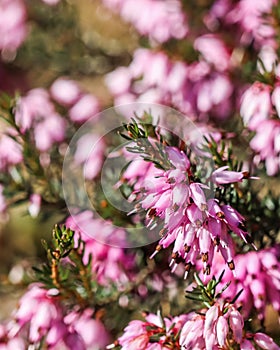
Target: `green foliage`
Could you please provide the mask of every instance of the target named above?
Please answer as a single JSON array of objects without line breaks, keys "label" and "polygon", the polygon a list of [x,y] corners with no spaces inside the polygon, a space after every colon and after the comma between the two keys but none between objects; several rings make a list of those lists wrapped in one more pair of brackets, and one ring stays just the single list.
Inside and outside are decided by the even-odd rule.
[{"label": "green foliage", "polygon": [[[190,291],[186,291],[186,298],[200,302],[196,306],[197,309],[201,308],[201,303],[205,307],[210,308],[221,296],[223,292],[227,289],[231,282],[227,282],[218,292],[216,288],[220,285],[225,272],[224,269],[217,280],[214,275],[211,280],[205,285],[197,273],[193,274],[196,282],[196,287]],[[230,302],[232,305],[236,301],[242,292],[241,289],[236,295]]]},{"label": "green foliage", "polygon": [[137,120],[132,118],[130,123],[123,125],[124,131],[120,131],[120,135],[126,139],[132,142],[132,146],[127,146],[126,148],[129,152],[139,154],[142,156],[145,161],[152,162],[158,168],[167,170],[174,167],[170,162],[164,149],[166,142],[163,138],[159,133],[156,126],[152,124],[152,117],[149,113],[145,112],[142,118],[136,116]]}]

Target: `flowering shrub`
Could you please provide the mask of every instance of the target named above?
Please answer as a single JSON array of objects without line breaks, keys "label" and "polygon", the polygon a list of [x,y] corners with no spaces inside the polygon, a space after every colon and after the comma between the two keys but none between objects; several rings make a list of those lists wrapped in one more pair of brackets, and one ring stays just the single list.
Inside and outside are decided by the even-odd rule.
[{"label": "flowering shrub", "polygon": [[[120,349],[126,350],[189,349],[216,350],[279,349],[279,321],[272,319],[280,313],[279,232],[280,212],[279,189],[280,151],[280,100],[279,55],[280,7],[277,1],[225,0],[206,1],[160,0],[104,0],[97,2],[74,2],[63,0],[0,0],[0,199],[1,243],[9,242],[2,257],[18,255],[17,259],[5,263],[0,273],[0,293],[18,289],[21,295],[10,316],[0,317],[0,350],[41,349],[83,350]],[[22,234],[21,217],[31,217],[35,233],[33,237]],[[130,47],[126,51],[111,31],[110,22],[128,34],[120,39]],[[19,239],[13,239],[13,225],[19,221]],[[51,238],[45,231],[45,226],[54,227]],[[44,252],[37,248],[40,238]],[[9,250],[14,243],[16,255]]]}]

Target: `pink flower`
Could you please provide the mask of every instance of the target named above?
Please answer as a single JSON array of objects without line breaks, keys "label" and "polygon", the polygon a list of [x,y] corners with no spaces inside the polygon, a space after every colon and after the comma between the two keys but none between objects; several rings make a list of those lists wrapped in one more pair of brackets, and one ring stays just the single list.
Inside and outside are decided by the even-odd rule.
[{"label": "pink flower", "polygon": [[145,328],[146,328],[144,323],[140,321],[131,321],[131,323],[126,327],[124,331],[125,331],[124,335],[119,338],[119,340],[118,340],[122,347],[122,349],[128,350],[131,348],[136,348],[140,350],[146,350],[149,342],[149,336]]},{"label": "pink flower", "polygon": [[79,98],[79,99],[70,110],[69,113],[70,118],[72,121],[81,123],[96,115],[99,111],[99,102],[96,97],[90,94],[84,94],[84,95]]},{"label": "pink flower", "polygon": [[19,332],[26,324],[29,324],[28,338],[30,342],[37,343],[50,332],[54,332],[60,336],[54,340],[58,342],[64,335],[66,331],[66,327],[63,323],[63,311],[56,298],[51,296],[51,293],[41,288],[40,285],[32,284],[26,294],[21,298],[18,310],[15,313],[15,318],[19,328]]},{"label": "pink flower", "polygon": [[15,139],[10,136],[5,134],[2,134],[0,139],[0,169],[1,171],[6,170],[10,168],[14,165],[16,165],[22,162],[23,160],[22,147],[20,143],[14,140]]},{"label": "pink flower", "polygon": [[199,111],[203,113],[211,112],[211,108],[212,109],[221,105],[220,114],[224,114],[229,108],[224,102],[231,97],[233,91],[233,87],[231,82],[227,76],[218,73],[214,73],[206,77],[200,81],[195,85],[195,90],[197,94],[196,99],[196,106]]},{"label": "pink flower", "polygon": [[229,21],[233,23],[239,23],[241,30],[249,35],[243,35],[244,42],[248,44],[254,40],[256,41],[255,45],[260,45],[264,43],[269,43],[272,47],[275,43],[274,38],[274,29],[272,25],[272,20],[270,16],[265,20],[263,15],[271,13],[272,7],[276,4],[276,0],[269,0],[265,2],[259,2],[256,4],[251,0],[243,0],[236,4],[235,8],[227,15]]},{"label": "pink flower", "polygon": [[226,318],[222,316],[219,316],[217,323],[217,332],[218,344],[222,347],[224,346],[228,335],[229,329],[229,327],[228,322]]},{"label": "pink flower", "polygon": [[92,257],[92,268],[97,277],[97,279],[100,284],[107,285],[111,282],[121,285],[127,284],[129,280],[133,278],[134,274],[133,270],[135,266],[135,259],[133,254],[126,253],[123,247],[127,247],[126,237],[126,233],[123,229],[114,227],[110,222],[104,222],[103,220],[94,218],[93,213],[89,211],[85,211],[75,216],[68,218],[65,224],[72,229],[78,231],[74,238],[77,240],[80,234],[85,243],[84,263],[87,263],[91,253]]},{"label": "pink flower", "polygon": [[[274,87],[260,82],[256,82],[246,90],[241,99],[241,107],[240,112],[246,125],[247,124],[249,129],[255,131],[255,135],[251,141],[250,146],[255,153],[257,154],[254,160],[257,165],[262,161],[265,162],[267,174],[270,176],[276,175],[280,167],[279,153],[280,155],[280,122],[278,118],[280,111],[279,98],[280,94],[278,77]],[[275,74],[277,71],[277,67],[272,67]]]},{"label": "pink flower", "polygon": [[104,156],[105,149],[105,145],[104,140],[97,135],[89,133],[82,136],[77,142],[77,148],[74,157],[75,163],[83,165],[84,175],[86,179],[91,180],[98,176],[102,168]]},{"label": "pink flower", "polygon": [[262,349],[269,350],[279,350],[280,348],[276,343],[274,343],[273,339],[265,334],[261,333],[256,333],[254,336],[254,340],[258,346]]},{"label": "pink flower", "polygon": [[276,0],[269,0],[265,2],[259,2],[256,4],[251,0],[244,0],[237,2],[229,0],[219,0],[214,2],[208,13],[207,11],[204,20],[209,30],[214,31],[217,29],[217,25],[224,27],[233,34],[242,45],[248,45],[253,44],[257,49],[266,44],[273,47],[276,45],[275,40],[275,30],[273,27],[273,19],[271,15],[272,6],[276,4]]},{"label": "pink flower", "polygon": [[277,84],[279,85],[276,85],[273,91],[271,98],[272,102],[276,109],[278,117],[280,118],[280,83]]},{"label": "pink flower", "polygon": [[24,339],[17,336],[13,337],[14,338],[9,339],[8,333],[9,331],[7,325],[0,325],[0,350],[13,350],[15,349],[20,350],[24,350],[26,349],[26,345]]},{"label": "pink flower", "polygon": [[25,39],[27,34],[26,19],[26,11],[25,6],[23,1],[19,0],[1,0],[0,3],[0,51],[16,51]]},{"label": "pink flower", "polygon": [[[121,346],[123,350],[139,349],[140,350],[157,350],[170,348],[170,346],[179,347],[178,338],[178,334],[188,318],[190,318],[185,314],[172,318],[163,318],[159,315],[149,314],[145,316],[146,321],[135,320],[131,321],[125,329],[123,335],[118,339],[117,343]],[[107,349],[111,349],[115,347],[113,343],[112,345],[107,346]],[[158,338],[158,340],[154,339]]]},{"label": "pink flower", "polygon": [[[8,323],[4,334],[5,338],[6,349],[26,349],[30,344],[34,344],[34,347],[45,346],[52,350],[65,348],[70,350],[74,348],[84,350],[89,348],[99,350],[104,348],[109,339],[108,334],[100,320],[95,319],[93,314],[94,310],[90,309],[86,309],[82,311],[76,310],[69,312],[65,306],[60,302],[60,298],[58,297],[59,291],[55,289],[46,290],[38,284],[31,284],[28,290],[20,300],[18,309],[14,313],[14,319]],[[1,333],[0,335],[0,350],[1,348]]]},{"label": "pink flower", "polygon": [[68,348],[66,349],[72,350],[70,349],[81,350],[87,350],[85,345],[82,339],[79,334],[75,333],[68,334],[65,340],[65,344]]},{"label": "pink flower", "polygon": [[81,91],[81,90],[76,82],[72,80],[64,78],[57,78],[59,79],[55,80],[50,89],[50,92],[53,99],[59,103],[63,105],[70,106],[74,104],[78,99],[80,97]]},{"label": "pink flower", "polygon": [[49,115],[54,113],[54,107],[50,100],[48,92],[44,88],[31,89],[26,96],[20,97],[18,101],[17,106],[15,113],[15,121],[17,125],[21,128],[21,132],[25,133],[29,129],[31,128],[32,124],[45,115]]},{"label": "pink flower", "polygon": [[43,2],[49,5],[55,5],[59,3],[61,1],[59,0],[42,0]]},{"label": "pink flower", "polygon": [[230,167],[226,166],[222,166],[224,167],[219,168],[212,173],[211,178],[211,179],[215,184],[220,185],[238,182],[242,182],[243,179],[248,177],[246,172],[239,172],[227,170]]},{"label": "pink flower", "polygon": [[190,349],[203,349],[204,346],[205,348],[205,342],[203,338],[204,318],[203,316],[193,314],[193,317],[188,321],[185,324],[182,328],[179,341],[181,346],[183,346],[183,348]]},{"label": "pink flower", "polygon": [[163,52],[155,52],[145,49],[139,49],[134,52],[134,56],[131,64],[127,67],[122,67],[113,72],[108,75],[106,81],[109,88],[115,98],[115,104],[128,103],[135,101],[149,103],[160,103],[174,106],[184,113],[197,118],[209,118],[209,115],[223,119],[227,117],[232,109],[234,87],[228,74],[226,71],[213,71],[211,65],[202,60],[188,65],[182,61],[173,61]]},{"label": "pink flower", "polygon": [[135,159],[134,157],[133,162],[131,158],[128,156],[125,157],[130,161],[131,161],[126,169],[126,170],[122,175],[122,177],[117,185],[121,185],[122,183],[126,181],[127,183],[131,185],[135,184],[135,188],[134,186],[135,191],[136,191],[140,190],[142,186],[144,181],[145,181],[145,187],[151,186],[155,186],[158,184],[153,182],[149,183],[147,180],[147,178],[146,174],[155,172],[155,169],[152,163],[151,163],[144,161],[142,157]]},{"label": "pink flower", "polygon": [[217,302],[206,311],[204,316],[205,309],[198,315],[192,312],[187,320],[181,331],[179,342],[182,348],[200,350],[198,349],[212,350],[222,348],[228,343],[239,344],[242,338],[244,322],[240,313],[232,305],[225,303],[224,305],[222,299],[220,304]]},{"label": "pink flower", "polygon": [[280,348],[273,340],[272,338],[267,335],[263,333],[261,333],[251,334],[249,333],[245,335],[249,338],[247,339],[243,339],[242,343],[240,345],[240,349],[243,350],[254,350],[257,348],[253,345],[253,341],[255,343],[257,347],[266,350],[279,350]]},{"label": "pink flower", "polygon": [[247,124],[251,130],[255,130],[261,121],[268,119],[272,107],[270,95],[271,91],[271,87],[260,82],[256,82],[246,90],[241,99],[241,103],[240,112],[245,124]]},{"label": "pink flower", "polygon": [[112,72],[106,75],[105,81],[110,91],[114,96],[123,95],[129,91],[132,80],[131,74],[129,70],[125,67],[118,67]]},{"label": "pink flower", "polygon": [[272,72],[275,70],[277,61],[277,56],[276,52],[274,48],[268,45],[264,45],[261,49],[259,55],[259,56],[261,63],[259,61],[257,66],[258,70],[261,74],[265,74],[265,72]]},{"label": "pink flower", "polygon": [[[213,257],[217,251],[221,252],[230,269],[234,269],[234,243],[227,230],[231,230],[246,242],[251,243],[251,238],[244,225],[244,219],[235,209],[228,205],[220,206],[217,200],[207,200],[205,193],[208,187],[200,183],[193,182],[190,167],[190,161],[185,153],[174,147],[166,147],[165,152],[171,164],[169,169],[165,170],[156,169],[152,164],[145,175],[141,175],[140,181],[130,199],[138,201],[135,212],[139,209],[139,203],[146,212],[146,225],[153,228],[157,226],[160,218],[164,224],[161,234],[162,238],[151,258],[161,250],[173,244],[173,251],[170,266],[174,272],[180,262],[185,263],[186,277],[191,266],[196,264],[196,259],[200,256],[203,262],[203,269],[206,274],[210,273]],[[124,172],[123,177],[130,181],[130,177]],[[137,184],[137,173],[132,173]],[[133,163],[127,168],[130,172]],[[139,165],[142,161],[137,161]]]},{"label": "pink flower", "polygon": [[280,157],[279,159],[280,151],[280,120],[266,120],[261,122],[256,129],[256,133],[250,143],[250,147],[256,152],[255,161],[256,165],[260,163],[260,161],[264,161],[266,166],[266,171],[269,176],[274,176],[279,172],[280,166]]},{"label": "pink flower", "polygon": [[208,187],[202,184],[198,183],[191,183],[189,186],[191,194],[190,195],[195,205],[202,211],[203,211],[207,208],[206,197],[204,192],[202,188],[207,188],[208,190]]},{"label": "pink flower", "polygon": [[0,217],[2,217],[4,213],[5,214],[7,207],[6,201],[4,196],[3,193],[4,188],[2,184],[0,184]]},{"label": "pink flower", "polygon": [[50,92],[54,100],[63,105],[70,108],[69,112],[69,116],[72,121],[79,123],[81,123],[96,115],[99,112],[100,106],[98,99],[93,95],[88,93],[84,93],[77,83],[73,80],[65,78],[59,78],[51,85]]},{"label": "pink flower", "polygon": [[238,344],[242,341],[242,334],[244,325],[244,321],[242,316],[241,315],[236,309],[233,309],[230,311],[229,318],[230,327],[233,332],[234,338]]},{"label": "pink flower", "polygon": [[54,143],[64,140],[66,123],[64,119],[56,112],[53,104],[50,99],[49,93],[45,89],[39,88],[37,89],[30,90],[26,96],[22,97],[18,100],[17,108],[15,114],[15,123],[19,126],[21,133],[25,134],[29,129],[34,128],[34,139],[36,147],[42,152],[48,151]]},{"label": "pink flower", "polygon": [[[74,311],[68,314],[64,319],[65,324],[68,325],[70,332],[79,336],[85,349],[104,349],[109,341],[109,336],[104,326],[101,321],[93,318],[93,309],[86,309],[81,312],[76,312]],[[69,346],[73,348],[73,344],[69,342]]]},{"label": "pink flower", "polygon": [[219,314],[220,307],[216,304],[212,305],[207,311],[205,315],[204,334],[204,335],[210,331],[214,330],[213,329],[213,326],[216,322],[218,318]]},{"label": "pink flower", "polygon": [[150,39],[161,43],[173,38],[182,39],[187,34],[188,28],[186,21],[185,15],[182,11],[180,2],[176,0],[171,2],[170,0],[164,1],[145,0],[137,2],[130,0],[122,0],[118,1],[114,0],[103,0],[104,4],[114,10],[118,11],[123,18],[134,25],[141,35],[148,35]]},{"label": "pink flower", "polygon": [[247,339],[243,339],[240,345],[240,350],[255,350],[255,348],[252,343],[248,340]]},{"label": "pink flower", "polygon": [[216,35],[212,34],[205,34],[195,39],[194,44],[194,48],[200,52],[201,52],[205,60],[211,64],[213,64],[218,71],[224,71],[229,69],[231,64],[230,60],[231,60],[230,50],[226,46],[224,42]]},{"label": "pink flower", "polygon": [[[221,283],[224,284],[231,280],[231,283],[227,289],[223,292],[223,297],[231,301],[239,291],[243,290],[236,302],[237,307],[242,306],[242,315],[246,318],[248,318],[254,308],[257,311],[259,319],[263,320],[265,316],[265,309],[267,304],[271,304],[275,310],[280,311],[280,289],[279,258],[280,254],[278,245],[273,248],[262,250],[256,252],[252,251],[245,254],[239,254],[234,257],[236,277],[233,277],[230,271],[227,269]],[[209,278],[213,275],[219,275],[223,269],[224,262],[222,257],[216,254],[212,265],[212,271]]]},{"label": "pink flower", "polygon": [[33,218],[37,217],[40,211],[41,207],[41,196],[38,194],[32,194],[29,199],[30,203],[28,209],[29,212],[32,218],[33,216]]},{"label": "pink flower", "polygon": [[46,152],[51,148],[54,143],[58,143],[64,140],[66,123],[59,114],[55,113],[51,114],[41,122],[37,123],[34,128],[34,134],[36,147],[42,152]]}]

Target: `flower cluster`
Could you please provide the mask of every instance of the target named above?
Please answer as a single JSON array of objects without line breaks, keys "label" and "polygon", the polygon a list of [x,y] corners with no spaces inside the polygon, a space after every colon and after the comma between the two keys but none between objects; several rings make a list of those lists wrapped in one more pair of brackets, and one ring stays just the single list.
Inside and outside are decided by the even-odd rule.
[{"label": "flower cluster", "polygon": [[225,349],[231,349],[232,344],[239,344],[241,350],[250,349],[257,349],[255,345],[262,349],[269,349],[278,350],[279,346],[268,336],[262,333],[244,333],[244,319],[238,310],[232,305],[230,305],[216,303],[208,309],[205,314],[193,314],[192,318],[186,322],[182,329],[180,336],[180,341],[181,349],[190,349],[199,350],[204,349],[208,350]]},{"label": "flower cluster", "polygon": [[[37,186],[34,177],[49,172],[52,164],[52,155],[56,152],[56,165],[62,164],[69,132],[71,130],[85,121],[95,116],[99,111],[100,105],[98,100],[95,96],[84,91],[75,81],[64,78],[58,78],[51,86],[49,90],[44,88],[35,88],[29,91],[23,96],[16,97],[15,102],[11,99],[7,101],[1,99],[1,104],[10,103],[10,111],[3,118],[5,123],[1,123],[0,140],[0,169],[2,173],[1,183],[6,184],[5,189],[8,194],[8,185],[13,186],[14,183],[25,192],[30,202],[30,213],[34,218],[39,214],[42,198],[46,199],[48,195],[48,190],[41,189],[43,182],[39,182],[41,186]],[[77,146],[75,157],[75,163],[84,167],[86,178],[91,179],[97,176],[101,168],[104,153],[105,143],[101,140],[96,148],[92,149],[93,135],[84,135]],[[57,179],[55,185],[51,184],[52,177],[48,185],[57,187]],[[60,189],[54,191],[59,195]],[[95,134],[96,142],[99,138]],[[62,169],[58,169],[60,175]]]},{"label": "flower cluster", "polygon": [[34,141],[37,149],[42,152],[48,151],[54,143],[64,141],[66,124],[62,116],[57,113],[54,104],[51,102],[49,94],[47,90],[41,88],[37,88],[29,91],[27,95],[18,99],[15,117],[15,122],[22,134],[32,130],[34,134]]},{"label": "flower cluster", "polygon": [[[251,244],[251,238],[246,229],[244,219],[233,207],[227,204],[220,204],[217,199],[207,198],[209,187],[204,184],[195,181],[191,168],[191,162],[184,152],[174,147],[167,146],[164,151],[169,165],[169,169],[159,169],[152,165],[147,169],[144,178],[138,178],[138,188],[132,195],[132,199],[138,192],[138,202],[136,209],[143,208],[146,212],[147,227],[153,228],[160,224],[159,220],[164,222],[161,232],[161,238],[153,255],[174,243],[171,264],[173,272],[180,262],[184,262],[186,270],[185,278],[191,266],[196,265],[196,260],[200,256],[204,265],[204,272],[209,275],[212,264],[213,257],[218,249],[231,269],[234,270],[234,241],[227,231],[232,231],[246,242]],[[245,177],[246,173],[227,170],[223,167],[213,172],[212,177],[213,182],[219,185],[233,183],[241,180]],[[136,173],[130,165],[127,169],[128,173],[124,172],[123,177],[129,180],[128,175],[135,177]]]},{"label": "flower cluster", "polygon": [[100,137],[95,133],[90,132],[90,133],[85,134],[78,139],[75,153],[74,158],[75,163],[83,168],[83,173],[86,180],[92,180],[97,177],[101,170],[103,163],[106,147],[104,139]]},{"label": "flower cluster", "polygon": [[94,218],[92,211],[85,211],[80,214],[68,218],[65,224],[73,230],[77,231],[76,238],[80,235],[85,244],[83,261],[87,265],[90,254],[92,257],[92,268],[97,280],[100,284],[107,285],[110,283],[115,283],[119,285],[124,285],[133,279],[133,270],[135,267],[135,257],[132,253],[126,252],[124,248],[120,248],[126,246],[126,233],[123,229],[115,227],[109,222],[106,222],[101,219]]},{"label": "flower cluster", "polygon": [[13,129],[9,128],[6,132],[6,134],[0,134],[0,170],[2,171],[6,171],[15,165],[16,165],[22,162],[23,158],[22,149],[22,145],[14,140],[14,136],[16,135],[15,131]]},{"label": "flower cluster", "polygon": [[[18,48],[22,45],[26,38],[28,33],[27,19],[27,13],[26,6],[23,0],[1,0],[0,3],[0,50],[2,58],[3,59],[8,61],[14,58],[15,53]],[[57,4],[61,0],[41,0],[49,5],[53,5]]]},{"label": "flower cluster", "polygon": [[65,138],[66,126],[66,121],[61,115],[57,113],[53,100],[68,108],[69,120],[77,123],[81,123],[96,115],[99,111],[99,103],[95,96],[83,92],[76,82],[64,78],[60,78],[54,82],[50,89],[50,92],[45,89],[37,88],[29,91],[26,96],[18,98],[15,116],[15,122],[21,133],[25,133],[32,130],[34,133],[34,141],[40,152],[48,151],[55,142],[60,142]]},{"label": "flower cluster", "polygon": [[119,346],[124,350],[137,349],[141,350],[148,349],[152,350],[169,349],[206,350],[231,349],[235,346],[239,346],[241,350],[267,349],[275,350],[279,350],[280,348],[268,335],[260,332],[255,333],[244,331],[244,319],[238,310],[231,304],[215,302],[208,310],[204,309],[197,313],[193,312],[188,314],[184,314],[173,318],[164,318],[160,315],[149,314],[145,317],[145,321],[137,320],[132,320],[124,330],[124,334],[116,341],[111,345],[107,346],[107,349],[112,349]]},{"label": "flower cluster", "polygon": [[264,2],[253,3],[251,0],[244,0],[237,2],[229,0],[219,0],[214,2],[209,12],[205,15],[204,20],[209,30],[216,30],[220,27],[229,29],[235,28],[235,31],[231,31],[238,39],[238,40],[243,46],[252,44],[259,49],[264,45],[275,46],[275,32],[273,20],[271,14],[273,7],[278,2],[275,0],[271,0]]},{"label": "flower cluster", "polygon": [[37,284],[32,284],[20,300],[18,309],[14,312],[13,319],[5,326],[1,326],[0,341],[0,349],[26,349],[27,344],[33,344],[35,348],[39,346],[43,340],[46,343],[49,349],[59,349],[63,348],[71,350],[77,349],[81,350],[92,349],[101,349],[108,343],[109,337],[101,321],[93,317],[93,309],[86,309],[82,311],[77,310],[67,313],[60,301],[59,290],[55,289],[46,290]]},{"label": "flower cluster", "polygon": [[76,123],[82,123],[95,116],[99,112],[100,108],[100,104],[98,100],[93,94],[85,93],[75,81],[65,78],[58,78],[52,85],[50,88],[50,93],[53,99],[60,104],[68,108],[69,119]]},{"label": "flower cluster", "polygon": [[26,17],[26,11],[24,3],[22,0],[0,0],[0,23],[1,21],[0,30],[0,50],[2,54],[2,57],[7,55],[8,59],[8,52],[12,52],[16,51],[18,47],[22,44],[25,39],[27,34]]},{"label": "flower cluster", "polygon": [[[279,249],[279,245],[271,248],[257,251],[257,252],[252,251],[245,254],[237,254],[234,258],[236,269],[236,274],[234,277],[230,271],[226,270],[221,282],[224,283],[231,282],[228,288],[223,292],[223,298],[232,299],[239,291],[243,290],[236,303],[240,308],[242,306],[241,312],[244,317],[248,318],[254,308],[257,311],[259,319],[263,320],[265,316],[265,311],[266,305],[271,304],[276,311],[280,311],[280,298]],[[223,259],[221,255],[216,254],[213,261],[212,275],[219,274],[223,267]]]},{"label": "flower cluster", "polygon": [[176,0],[159,1],[151,0],[144,0],[136,3],[132,0],[103,0],[103,3],[110,8],[120,13],[124,20],[132,24],[140,34],[148,36],[151,41],[162,43],[172,38],[181,39],[188,33],[188,27],[185,14],[182,11],[180,1]]},{"label": "flower cluster", "polygon": [[[170,56],[163,50],[139,49],[135,50],[132,61],[128,67],[120,67],[107,75],[107,84],[115,99],[115,105],[124,103],[139,102],[160,103],[173,106],[182,112],[198,120],[219,119],[225,119],[230,117],[239,105],[239,97],[244,88],[243,82],[234,78],[241,68],[246,58],[244,50],[252,44],[257,52],[261,52],[265,47],[276,48],[275,31],[272,16],[268,16],[276,2],[275,0],[268,1],[264,4],[255,5],[249,0],[238,2],[221,0],[214,2],[206,12],[202,11],[194,16],[200,16],[207,29],[206,33],[202,34],[196,22],[191,26],[189,43],[187,40],[181,45],[190,45],[195,52],[189,55],[191,60],[180,60],[181,50],[178,55],[173,49]],[[153,17],[145,15],[148,12],[157,13],[157,19],[159,11],[152,11],[149,6],[171,6],[175,12],[177,7],[175,2],[151,1],[142,1],[135,12],[130,7],[133,1],[107,1],[107,6],[117,9],[126,20],[131,21],[141,34],[146,34],[154,29],[152,36],[161,33],[162,39],[157,41],[162,42],[168,27],[168,21],[163,21],[164,29],[160,26],[153,27]],[[223,33],[225,29],[233,34],[231,40]],[[176,24],[183,32],[184,26],[177,19]],[[188,13],[192,18],[192,9],[186,4]],[[139,28],[143,23],[143,29]],[[147,21],[142,19],[147,17]]]},{"label": "flower cluster", "polygon": [[148,313],[145,317],[145,321],[137,320],[131,321],[125,329],[123,334],[114,344],[107,346],[107,349],[111,349],[117,346],[121,346],[121,349],[126,350],[134,349],[143,350],[175,349],[179,349],[179,335],[182,327],[188,318],[187,315],[182,315],[172,318],[162,317],[159,312],[156,316],[156,314]]},{"label": "flower cluster", "polygon": [[[115,99],[115,105],[124,103],[139,102],[160,103],[173,106],[182,112],[197,119],[207,119],[211,115],[215,115],[215,118],[224,119],[228,117],[234,102],[233,97],[233,87],[229,77],[225,70],[229,63],[229,56],[226,50],[218,39],[213,37],[209,41],[204,38],[197,39],[197,49],[202,51],[207,58],[208,62],[203,60],[188,64],[182,61],[171,61],[164,52],[155,52],[145,49],[138,49],[134,52],[134,56],[131,64],[127,67],[120,67],[107,75],[106,80],[108,86]],[[206,53],[210,50],[213,52],[221,51],[221,55],[210,56]],[[212,69],[212,64],[217,65],[218,69],[216,71]]]},{"label": "flower cluster", "polygon": [[267,174],[271,176],[275,175],[279,172],[280,166],[280,108],[279,102],[280,94],[279,79],[278,74],[279,66],[276,70],[276,80],[273,86],[260,82],[255,82],[243,93],[240,112],[245,124],[247,125],[249,129],[255,132],[255,135],[250,142],[250,146],[258,156],[254,157],[256,162],[265,161]]}]

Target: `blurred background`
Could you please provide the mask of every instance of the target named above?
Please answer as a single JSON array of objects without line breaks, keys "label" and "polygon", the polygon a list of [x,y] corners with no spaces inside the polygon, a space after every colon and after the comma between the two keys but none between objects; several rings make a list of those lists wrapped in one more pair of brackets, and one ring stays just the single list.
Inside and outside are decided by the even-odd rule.
[{"label": "blurred background", "polygon": [[[138,44],[139,38],[134,30],[116,15],[106,8],[97,0],[62,1],[54,6],[49,5],[37,0],[29,0],[25,2],[27,13],[27,38],[15,53],[3,52],[0,63],[0,90],[13,94],[18,93],[23,95],[30,89],[40,87],[49,88],[55,79],[62,76],[76,80],[84,90],[95,95],[99,100],[103,108],[109,107],[112,103],[112,98],[104,83],[104,75],[120,65],[127,65],[131,60],[131,55]],[[17,300],[23,291],[25,286],[21,279],[22,275],[40,260],[45,258],[45,252],[41,245],[41,238],[49,239],[52,227],[65,217],[65,213],[53,212],[52,208],[44,208],[51,214],[46,217],[31,218],[28,212],[28,202],[10,209],[8,213],[10,219],[8,223],[2,222],[0,229],[0,297],[1,301],[0,314],[0,319],[6,318],[15,306]]]}]

